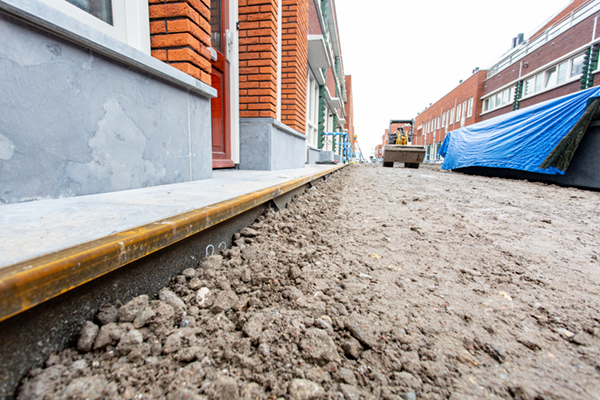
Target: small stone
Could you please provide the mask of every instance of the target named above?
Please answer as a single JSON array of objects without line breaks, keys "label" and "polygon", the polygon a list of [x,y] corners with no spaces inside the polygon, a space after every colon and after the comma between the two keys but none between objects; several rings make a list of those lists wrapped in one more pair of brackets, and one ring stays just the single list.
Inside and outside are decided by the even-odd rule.
[{"label": "small stone", "polygon": [[346,341],[342,344],[342,348],[347,358],[355,360],[359,358],[361,349],[360,344],[356,339],[351,339]]},{"label": "small stone", "polygon": [[340,368],[337,372],[341,380],[343,380],[346,384],[351,385],[357,385],[357,381],[353,371],[349,369],[345,368]]},{"label": "small stone", "polygon": [[211,306],[211,311],[216,314],[223,312],[226,312],[237,306],[239,302],[239,299],[235,292],[231,290],[224,290],[219,293],[216,297],[212,307]]},{"label": "small stone", "polygon": [[252,278],[250,269],[248,268],[244,268],[241,273],[241,274],[240,278],[242,282],[247,283],[251,282]]},{"label": "small stone", "polygon": [[80,331],[77,346],[78,351],[85,353],[91,351],[95,340],[99,330],[99,327],[95,324],[87,320],[83,325]]},{"label": "small stone", "polygon": [[176,320],[182,320],[185,316],[187,311],[187,307],[184,301],[175,294],[174,292],[167,288],[163,288],[163,289],[159,291],[159,299],[172,307],[175,313]]},{"label": "small stone", "polygon": [[115,306],[111,305],[104,305],[101,306],[97,315],[96,314],[96,319],[101,323],[99,324],[105,325],[112,322],[117,322],[118,318],[118,310]]},{"label": "small stone", "polygon": [[244,325],[242,329],[243,333],[247,336],[253,340],[258,340],[263,328],[264,315],[259,313],[253,315]]},{"label": "small stone", "polygon": [[355,319],[356,317],[350,318],[345,322],[345,327],[350,333],[354,337],[367,349],[373,348],[374,344],[374,340],[371,336],[367,331],[365,326]]},{"label": "small stone", "polygon": [[107,346],[119,342],[124,332],[122,328],[113,322],[105,325],[101,327],[96,337],[94,344],[94,350],[101,349]]},{"label": "small stone", "polygon": [[182,338],[183,336],[180,330],[168,336],[166,340],[163,349],[163,353],[168,354],[176,352],[182,349]]},{"label": "small stone", "polygon": [[88,363],[85,359],[81,359],[72,363],[69,369],[71,371],[72,377],[76,377],[84,374],[85,369],[88,367]]},{"label": "small stone", "polygon": [[574,337],[575,335],[574,333],[567,330],[568,329],[561,328],[559,328],[555,330],[557,333],[568,339],[570,339]]},{"label": "small stone", "polygon": [[270,347],[269,345],[265,343],[261,343],[258,347],[258,349],[259,353],[265,357],[269,357],[270,353]]},{"label": "small stone", "polygon": [[142,295],[134,298],[121,307],[118,311],[118,317],[120,322],[133,322],[139,312],[149,304],[148,295]]},{"label": "small stone", "polygon": [[315,328],[311,328],[306,331],[304,338],[300,341],[300,347],[306,357],[320,364],[324,365],[330,362],[339,360],[339,356],[337,352],[335,344],[326,331]]},{"label": "small stone", "polygon": [[150,306],[147,306],[139,312],[135,319],[133,323],[134,328],[139,329],[146,325],[151,318],[155,316],[155,313]]},{"label": "small stone", "polygon": [[409,391],[404,394],[404,399],[407,400],[417,400],[417,397],[415,392]]},{"label": "small stone", "polygon": [[210,291],[208,288],[204,287],[197,292],[196,299],[199,308],[210,308],[212,305],[214,300],[211,295],[209,297]]},{"label": "small stone", "polygon": [[300,268],[296,265],[292,265],[289,267],[288,274],[289,278],[294,280],[298,278],[302,275],[302,272]]},{"label": "small stone", "polygon": [[134,348],[140,345],[143,341],[143,337],[140,331],[136,330],[137,329],[133,329],[122,337],[117,346],[117,351],[122,354],[127,354],[131,352]]},{"label": "small stone", "polygon": [[197,290],[202,287],[202,281],[197,277],[192,277],[188,284],[189,289],[193,290]]},{"label": "small stone", "polygon": [[257,231],[251,228],[245,228],[240,231],[241,236],[248,237],[255,237],[259,235],[260,233]]},{"label": "small stone", "polygon": [[193,268],[188,268],[181,272],[182,275],[189,279],[194,278],[196,275],[196,270]]},{"label": "small stone", "polygon": [[288,387],[288,392],[291,398],[295,400],[302,400],[319,399],[325,397],[325,392],[323,388],[318,384],[308,380],[302,379],[293,379]]}]

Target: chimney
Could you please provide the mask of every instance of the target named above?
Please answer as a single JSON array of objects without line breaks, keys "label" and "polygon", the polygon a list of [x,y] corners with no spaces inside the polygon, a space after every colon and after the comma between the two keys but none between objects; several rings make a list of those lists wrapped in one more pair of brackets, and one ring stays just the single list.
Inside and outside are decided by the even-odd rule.
[{"label": "chimney", "polygon": [[519,33],[517,37],[517,45],[521,45],[525,43],[524,37],[524,33]]},{"label": "chimney", "polygon": [[515,48],[517,46],[517,42],[518,38],[517,37],[513,37],[515,38],[512,38],[512,44],[511,48]]}]

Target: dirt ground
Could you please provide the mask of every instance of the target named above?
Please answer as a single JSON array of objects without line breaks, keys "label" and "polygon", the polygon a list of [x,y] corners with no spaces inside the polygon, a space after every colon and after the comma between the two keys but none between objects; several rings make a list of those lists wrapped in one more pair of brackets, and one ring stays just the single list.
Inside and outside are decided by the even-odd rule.
[{"label": "dirt ground", "polygon": [[600,399],[600,193],[527,182],[462,175],[425,167],[417,170],[371,166],[350,166],[296,199],[288,208],[279,212],[269,211],[235,237],[236,245],[221,256],[210,257],[196,269],[187,269],[154,299],[141,296],[124,305],[105,305],[95,320],[84,324],[76,348],[68,349],[47,359],[45,368],[32,370],[19,389],[19,399],[72,398],[261,399],[271,398],[314,399]]}]

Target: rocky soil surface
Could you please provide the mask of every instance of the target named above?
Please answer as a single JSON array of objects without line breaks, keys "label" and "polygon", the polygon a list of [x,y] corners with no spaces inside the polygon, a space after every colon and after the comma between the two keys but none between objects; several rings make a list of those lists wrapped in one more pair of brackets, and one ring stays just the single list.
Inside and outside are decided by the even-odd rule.
[{"label": "rocky soil surface", "polygon": [[97,317],[83,325],[77,346],[49,357],[44,368],[32,370],[20,385],[19,399],[121,398],[130,399],[404,399],[600,399],[600,193],[534,183],[463,175],[426,168],[415,170],[352,165],[301,196],[279,213],[269,210],[250,227],[236,234],[234,247],[175,277],[155,298],[140,296],[123,305],[104,305]]}]

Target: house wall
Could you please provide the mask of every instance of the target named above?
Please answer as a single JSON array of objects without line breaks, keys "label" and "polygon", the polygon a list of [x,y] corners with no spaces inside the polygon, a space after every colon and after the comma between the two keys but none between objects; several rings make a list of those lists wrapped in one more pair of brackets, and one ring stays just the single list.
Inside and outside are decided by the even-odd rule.
[{"label": "house wall", "polygon": [[210,85],[211,81],[211,57],[209,48],[211,44],[210,9],[210,0],[189,0],[176,2],[164,0],[149,0],[149,10],[152,56],[171,65],[176,68]]},{"label": "house wall", "polygon": [[[212,174],[209,98],[216,92],[207,85],[66,15],[42,3],[30,1],[25,3],[12,2],[26,22],[0,11],[0,91],[9,100],[0,102],[0,169],[1,183],[0,202],[8,203],[100,193],[210,178]],[[35,27],[43,24],[44,29]]]},{"label": "house wall", "polygon": [[299,132],[306,132],[306,112],[308,69],[308,0],[282,0],[283,4],[282,61],[282,107],[281,114],[283,123]]},{"label": "house wall", "polygon": [[531,72],[546,65],[556,59],[575,50],[592,41],[595,17],[600,15],[600,13],[596,13],[539,48],[516,63],[512,65],[488,79],[484,82],[483,97]]},{"label": "house wall", "polygon": [[354,116],[353,99],[352,80],[352,76],[347,75],[345,76],[346,96],[345,108],[346,114],[346,123],[344,127],[348,132],[349,138],[354,152],[356,152],[355,143],[356,139],[355,139]]},{"label": "house wall", "polygon": [[277,48],[278,38],[278,4],[276,0],[239,0],[239,57],[240,61],[239,72],[240,91],[239,96],[240,118],[277,118],[277,74],[278,52]]},{"label": "house wall", "polygon": [[[470,77],[442,98],[415,117],[415,123],[413,144],[418,145],[427,145],[443,141],[447,133],[453,130],[460,128],[460,116],[456,117],[457,105],[469,100],[469,98],[473,98],[473,109],[471,117],[465,117],[465,126],[480,122],[481,104],[479,100],[482,94],[482,83],[488,73],[484,69],[476,72]],[[454,114],[453,123],[430,132],[425,133],[425,124],[452,109]],[[421,125],[421,129],[417,128]]]}]

